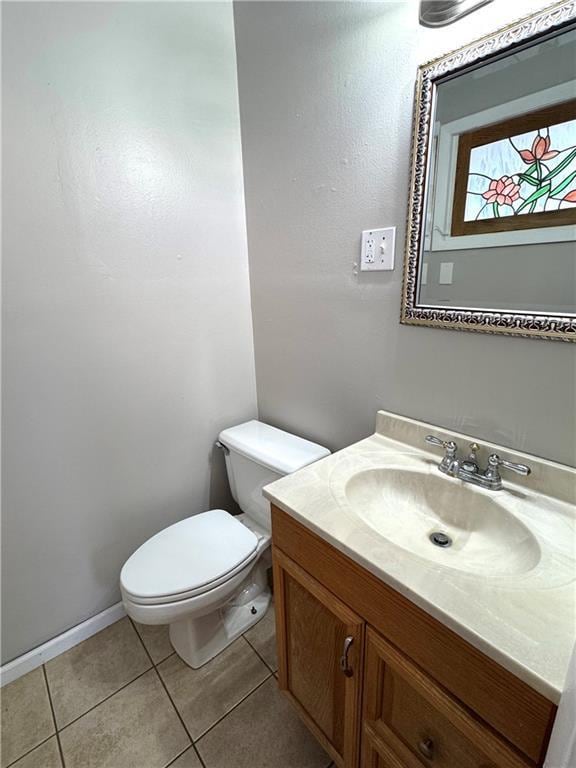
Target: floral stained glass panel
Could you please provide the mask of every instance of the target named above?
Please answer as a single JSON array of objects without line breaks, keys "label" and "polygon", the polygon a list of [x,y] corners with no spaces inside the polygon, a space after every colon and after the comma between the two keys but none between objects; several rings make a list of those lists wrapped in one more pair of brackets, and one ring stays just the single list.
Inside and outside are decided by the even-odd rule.
[{"label": "floral stained glass panel", "polygon": [[576,98],[543,107],[535,111],[513,116],[501,122],[485,124],[476,129],[459,134],[452,206],[451,236],[486,234],[524,229],[571,226],[576,224]]},{"label": "floral stained glass panel", "polygon": [[576,120],[572,119],[535,130],[521,133],[471,148],[468,172],[464,221],[469,222],[558,211],[576,206]]}]

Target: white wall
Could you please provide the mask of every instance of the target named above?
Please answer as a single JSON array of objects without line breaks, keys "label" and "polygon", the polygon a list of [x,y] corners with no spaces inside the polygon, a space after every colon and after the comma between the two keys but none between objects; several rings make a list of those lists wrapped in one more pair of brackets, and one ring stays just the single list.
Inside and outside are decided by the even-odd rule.
[{"label": "white wall", "polygon": [[231,3],[4,3],[4,362],[3,657],[6,661],[118,601],[117,579],[122,562],[145,538],[184,516],[227,501],[223,466],[211,464],[211,445],[222,427],[253,417],[256,410],[233,21]]},{"label": "white wall", "polygon": [[[259,409],[260,417],[337,449],[373,431],[376,410],[380,407],[568,463],[576,462],[576,345],[404,326],[399,325],[403,248],[407,207],[414,81],[417,66],[546,3],[539,0],[517,3],[496,2],[444,29],[426,29],[418,25],[416,0],[401,2],[239,2],[235,4],[236,30]],[[351,265],[358,260],[360,231],[367,228],[397,224],[397,266],[395,272],[354,276]]]}]

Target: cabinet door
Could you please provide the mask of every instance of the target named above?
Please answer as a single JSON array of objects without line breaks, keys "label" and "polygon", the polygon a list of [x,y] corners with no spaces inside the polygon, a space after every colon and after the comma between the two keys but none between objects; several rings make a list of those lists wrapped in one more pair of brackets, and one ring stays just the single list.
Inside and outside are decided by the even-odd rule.
[{"label": "cabinet door", "polygon": [[528,768],[528,764],[491,730],[474,717],[421,670],[374,631],[368,628],[366,648],[363,734],[364,768],[375,766],[417,768]]},{"label": "cabinet door", "polygon": [[359,760],[359,746],[364,629],[363,620],[278,549],[274,547],[274,587],[276,607],[277,639],[279,662],[279,686],[293,703],[304,721],[340,768],[356,768]]}]

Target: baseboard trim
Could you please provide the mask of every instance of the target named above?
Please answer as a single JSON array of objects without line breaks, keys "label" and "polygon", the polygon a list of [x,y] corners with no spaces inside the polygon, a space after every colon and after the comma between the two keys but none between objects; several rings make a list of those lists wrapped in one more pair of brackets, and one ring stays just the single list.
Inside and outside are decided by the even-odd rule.
[{"label": "baseboard trim", "polygon": [[66,651],[127,615],[123,604],[120,602],[92,617],[50,640],[0,667],[0,688],[13,681]]}]

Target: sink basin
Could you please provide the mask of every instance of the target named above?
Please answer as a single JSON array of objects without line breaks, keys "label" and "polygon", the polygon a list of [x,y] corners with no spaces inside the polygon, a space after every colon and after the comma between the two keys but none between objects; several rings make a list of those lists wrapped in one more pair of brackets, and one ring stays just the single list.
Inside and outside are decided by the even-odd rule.
[{"label": "sink basin", "polygon": [[541,554],[538,542],[529,529],[509,511],[496,494],[480,490],[463,482],[428,472],[394,468],[375,468],[361,471],[350,477],[344,488],[344,494],[350,510],[377,533],[398,546],[418,556],[443,566],[487,577],[500,577],[521,574],[531,570],[538,564]]}]

